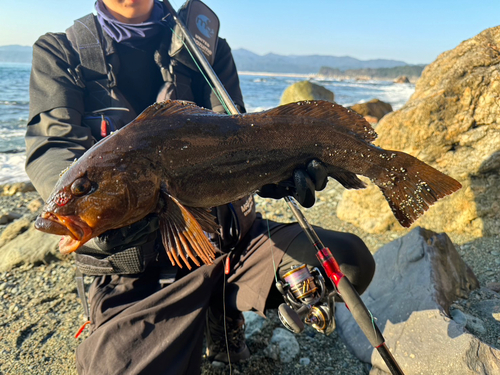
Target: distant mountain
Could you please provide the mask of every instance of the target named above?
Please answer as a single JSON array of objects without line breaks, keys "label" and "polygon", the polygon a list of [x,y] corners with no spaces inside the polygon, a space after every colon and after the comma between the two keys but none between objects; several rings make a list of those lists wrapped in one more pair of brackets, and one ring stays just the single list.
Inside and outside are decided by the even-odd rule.
[{"label": "distant mountain", "polygon": [[6,46],[0,46],[0,62],[5,62],[26,63],[31,63],[32,59],[32,47],[27,46],[13,45]]},{"label": "distant mountain", "polygon": [[[367,69],[390,68],[409,65],[402,61],[384,59],[366,60],[361,60],[347,56],[338,57],[334,56],[314,55],[291,55],[287,56],[270,53],[262,56],[244,49],[234,49],[233,54],[237,67],[239,71],[267,72],[274,73],[292,73],[315,74],[319,72],[322,67],[327,67],[343,71],[351,69]],[[28,46],[12,45],[0,46],[0,62],[32,63],[32,47]]]},{"label": "distant mountain", "polygon": [[366,60],[360,60],[347,56],[338,57],[334,56],[314,55],[292,55],[286,56],[270,53],[262,56],[244,49],[236,49],[232,52],[239,71],[267,72],[278,73],[310,73],[317,74],[322,67],[327,67],[336,68],[340,70],[355,69],[364,69],[391,68],[399,66],[409,65],[402,61],[384,59]]}]

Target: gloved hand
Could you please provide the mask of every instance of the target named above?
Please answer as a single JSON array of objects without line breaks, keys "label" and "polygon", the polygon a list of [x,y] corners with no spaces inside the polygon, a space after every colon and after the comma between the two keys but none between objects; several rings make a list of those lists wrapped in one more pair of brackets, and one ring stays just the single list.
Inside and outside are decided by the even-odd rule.
[{"label": "gloved hand", "polygon": [[156,237],[156,233],[159,227],[159,217],[155,214],[150,214],[141,220],[128,226],[116,229],[110,230],[93,239],[80,248],[76,253],[91,254],[100,253],[103,255],[110,255],[128,248],[141,246],[148,242],[153,241]]},{"label": "gloved hand", "polygon": [[319,160],[314,159],[307,164],[305,169],[296,169],[290,179],[281,182],[277,184],[264,185],[257,193],[260,197],[279,199],[289,196],[293,196],[302,206],[308,208],[313,206],[315,202],[315,191],[323,190],[326,186],[328,176],[326,166]]}]

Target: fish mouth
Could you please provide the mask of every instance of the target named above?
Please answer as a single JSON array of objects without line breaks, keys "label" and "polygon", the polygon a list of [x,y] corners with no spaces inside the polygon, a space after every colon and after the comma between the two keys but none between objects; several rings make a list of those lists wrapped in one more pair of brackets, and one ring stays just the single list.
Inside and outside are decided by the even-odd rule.
[{"label": "fish mouth", "polygon": [[75,251],[79,248],[92,237],[93,230],[87,223],[77,216],[68,216],[58,215],[44,211],[35,221],[35,229],[48,233],[62,235],[61,241],[59,243],[59,251],[63,254],[68,254]]}]

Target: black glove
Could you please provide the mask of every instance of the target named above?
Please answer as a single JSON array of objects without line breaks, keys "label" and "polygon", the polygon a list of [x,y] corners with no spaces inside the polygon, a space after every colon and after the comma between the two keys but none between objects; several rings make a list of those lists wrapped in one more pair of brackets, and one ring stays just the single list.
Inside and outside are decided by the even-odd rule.
[{"label": "black glove", "polygon": [[296,169],[290,179],[281,182],[277,184],[264,185],[257,193],[260,197],[279,199],[289,196],[293,196],[302,206],[308,208],[313,206],[315,202],[315,191],[323,190],[326,187],[328,174],[326,166],[320,161],[314,159],[308,163],[305,168]]},{"label": "black glove", "polygon": [[138,247],[156,239],[156,233],[159,227],[159,217],[155,214],[150,214],[143,219],[130,225],[120,228],[107,231],[99,236],[90,241],[83,246],[76,252],[85,254],[100,253],[103,255],[108,255],[133,247]]}]

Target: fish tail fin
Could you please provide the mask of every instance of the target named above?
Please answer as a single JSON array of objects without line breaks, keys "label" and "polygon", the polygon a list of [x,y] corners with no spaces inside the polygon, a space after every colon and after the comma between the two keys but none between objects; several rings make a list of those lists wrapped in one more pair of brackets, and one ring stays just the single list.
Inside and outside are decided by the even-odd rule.
[{"label": "fish tail fin", "polygon": [[460,189],[461,183],[410,155],[400,152],[394,151],[390,151],[392,154],[390,166],[382,176],[373,180],[376,185],[380,188],[396,218],[403,227],[410,227],[412,223],[424,213],[428,208],[440,199]]},{"label": "fish tail fin", "polygon": [[181,261],[186,265],[188,269],[192,268],[189,260],[193,262],[195,265],[200,266],[198,258],[205,264],[212,264],[215,257],[215,250],[212,244],[204,232],[216,233],[218,228],[213,216],[205,210],[200,208],[188,208],[184,206],[171,196],[164,195],[165,204],[160,216],[160,226],[162,237],[162,241],[172,265],[182,267]]}]

